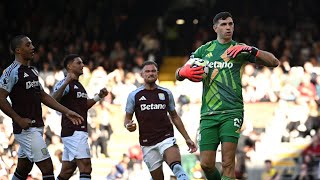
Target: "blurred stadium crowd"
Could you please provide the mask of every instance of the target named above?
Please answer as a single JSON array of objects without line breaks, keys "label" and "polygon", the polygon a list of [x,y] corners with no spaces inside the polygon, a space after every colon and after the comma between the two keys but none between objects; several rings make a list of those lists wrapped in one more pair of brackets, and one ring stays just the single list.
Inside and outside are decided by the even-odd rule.
[{"label": "blurred stadium crowd", "polygon": [[[192,24],[178,25],[169,20],[164,22],[164,18],[159,16],[144,18],[126,15],[110,16],[110,12],[105,11],[110,2],[98,1],[94,4],[89,1],[76,1],[78,8],[74,9],[72,0],[63,2],[50,3],[30,0],[25,2],[22,6],[15,6],[14,2],[0,3],[0,27],[1,31],[0,48],[0,68],[1,72],[12,62],[13,58],[9,53],[7,41],[15,35],[21,33],[28,35],[33,41],[37,49],[34,60],[30,63],[39,70],[42,85],[48,93],[52,92],[53,85],[64,77],[64,72],[62,68],[62,60],[65,55],[71,53],[76,53],[80,55],[86,65],[81,80],[91,98],[99,88],[106,87],[112,92],[89,111],[89,124],[90,142],[93,158],[106,158],[120,162],[111,164],[109,170],[105,172],[105,179],[137,179],[148,176],[141,162],[141,152],[137,146],[130,147],[119,161],[110,156],[108,151],[112,151],[114,145],[108,143],[118,131],[111,122],[114,114],[114,106],[120,107],[115,113],[121,114],[125,105],[127,94],[143,83],[139,73],[141,64],[146,60],[153,60],[161,65],[164,56],[183,56],[186,60],[190,53],[202,44],[215,38],[211,28],[210,21],[206,22],[206,17],[200,18],[200,23],[196,25]],[[259,129],[254,127],[249,118],[245,123],[237,157],[237,175],[239,179],[266,179],[270,176],[276,179],[286,178],[293,179],[303,174],[304,170],[315,179],[320,179],[320,121],[319,117],[320,89],[320,47],[319,24],[311,17],[301,18],[290,25],[282,22],[287,20],[278,21],[257,16],[251,18],[240,16],[234,18],[236,23],[235,40],[272,52],[282,62],[278,68],[272,69],[257,67],[250,64],[245,67],[242,80],[244,101],[248,104],[267,102],[273,104],[274,112],[265,127]],[[192,118],[198,113],[199,103],[201,99],[201,85],[192,85],[187,81],[182,82],[175,82],[172,88],[179,112],[189,130],[195,135],[197,130],[197,120]],[[17,159],[17,145],[14,141],[12,133],[11,120],[0,112],[0,179],[6,179],[11,178]],[[294,157],[295,165],[294,170],[269,167],[259,173],[251,170],[257,161],[262,162],[267,159],[271,159],[273,153],[281,143],[307,142],[299,154]],[[43,115],[46,122],[45,138],[56,169],[57,174],[60,169],[61,156],[63,148],[59,135],[61,127],[58,122],[60,115],[50,109],[43,107]],[[194,179],[203,177],[198,171],[199,165],[195,159],[194,165],[190,170],[190,174]],[[35,170],[31,173],[34,179],[39,178],[39,171]],[[118,123],[122,123],[123,119],[117,119]],[[276,168],[273,172],[269,168]]]}]

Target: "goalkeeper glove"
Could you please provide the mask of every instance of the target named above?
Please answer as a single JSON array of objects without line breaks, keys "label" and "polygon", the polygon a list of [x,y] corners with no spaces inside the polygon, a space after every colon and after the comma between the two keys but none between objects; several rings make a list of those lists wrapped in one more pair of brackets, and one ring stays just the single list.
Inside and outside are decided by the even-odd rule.
[{"label": "goalkeeper glove", "polygon": [[227,55],[232,58],[235,58],[239,53],[243,52],[247,52],[254,56],[255,57],[257,57],[259,53],[259,49],[256,48],[251,46],[243,45],[236,45],[232,47],[230,47],[227,51]]},{"label": "goalkeeper glove", "polygon": [[202,75],[204,72],[203,68],[202,66],[196,67],[192,67],[193,61],[192,63],[192,60],[179,69],[177,74],[182,78],[186,78],[194,82],[198,82],[202,81]]}]

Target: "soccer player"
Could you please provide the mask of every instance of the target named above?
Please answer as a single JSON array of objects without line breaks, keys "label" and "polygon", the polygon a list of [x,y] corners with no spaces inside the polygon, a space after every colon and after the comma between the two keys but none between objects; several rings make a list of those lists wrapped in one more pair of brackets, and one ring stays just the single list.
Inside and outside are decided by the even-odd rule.
[{"label": "soccer player", "polygon": [[[176,79],[181,81],[186,78],[195,82],[203,81],[203,87],[201,113],[199,141],[201,168],[202,167],[208,180],[213,180],[220,179],[220,174],[215,166],[216,156],[216,151],[219,144],[222,143],[222,165],[223,171],[221,179],[235,179],[235,155],[240,134],[240,129],[242,125],[244,112],[243,105],[241,78],[242,69],[248,63],[253,63],[270,67],[276,67],[279,63],[278,59],[271,53],[243,44],[239,44],[232,39],[234,28],[234,24],[232,16],[229,12],[221,12],[216,15],[213,20],[213,29],[217,34],[217,39],[206,43],[193,52],[189,61],[182,67],[177,69],[176,74]],[[201,67],[194,68],[190,67],[194,58],[200,58],[209,61],[208,65],[209,72],[206,78],[202,78],[201,74],[204,72]]]},{"label": "soccer player", "polygon": [[[175,175],[178,180],[187,180],[188,178],[186,173],[181,166],[181,158],[179,150],[175,140],[172,122],[184,138],[189,148],[189,152],[192,153],[197,150],[195,143],[191,140],[185,129],[183,124],[175,109],[175,104],[171,91],[165,88],[158,86],[156,83],[158,76],[158,65],[153,61],[147,61],[143,63],[141,75],[144,80],[144,85],[143,85],[130,93],[127,99],[125,120],[124,124],[127,130],[131,132],[136,131],[136,124],[132,119],[134,112],[139,125],[139,139],[143,154],[143,158],[152,176],[153,180],[163,180],[164,178],[162,167],[163,160],[167,163]],[[168,113],[169,111],[170,119]]]},{"label": "soccer player", "polygon": [[[12,180],[25,180],[32,168],[34,163],[38,166],[41,171],[44,180],[54,180],[53,167],[52,161],[43,138],[43,133],[44,123],[42,117],[42,112],[41,103],[43,103],[49,107],[61,112],[74,124],[80,124],[83,119],[81,116],[58,103],[58,102],[45,92],[38,79],[38,72],[34,67],[28,66],[28,62],[33,59],[35,49],[30,39],[24,35],[20,35],[13,38],[10,44],[10,48],[15,55],[15,61],[5,70],[0,79],[0,109],[7,115],[12,118],[13,124],[13,132],[16,140],[20,146],[18,153],[18,163],[14,174]],[[9,96],[12,104],[12,107],[6,98]]]},{"label": "soccer player", "polygon": [[64,79],[60,81],[55,85],[54,90],[53,97],[62,104],[80,114],[84,118],[84,122],[75,125],[70,122],[68,117],[62,114],[62,119],[61,124],[62,128],[61,133],[62,140],[64,145],[64,149],[62,159],[62,167],[59,175],[57,179],[62,180],[68,179],[72,176],[77,166],[80,172],[80,180],[84,180],[91,179],[91,171],[92,171],[90,155],[90,149],[88,144],[87,121],[87,112],[95,103],[99,101],[106,96],[108,92],[106,88],[101,89],[99,93],[95,95],[93,99],[88,99],[86,90],[79,81],[79,76],[83,74],[83,69],[84,65],[82,60],[78,55],[74,54],[70,54],[65,57],[64,62],[64,66],[67,71],[67,75]]}]

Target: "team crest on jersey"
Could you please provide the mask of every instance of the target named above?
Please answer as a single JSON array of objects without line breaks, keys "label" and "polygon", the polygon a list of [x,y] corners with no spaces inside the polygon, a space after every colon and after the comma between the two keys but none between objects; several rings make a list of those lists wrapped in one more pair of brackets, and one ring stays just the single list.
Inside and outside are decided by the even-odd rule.
[{"label": "team crest on jersey", "polygon": [[42,148],[41,151],[43,155],[47,155],[48,153],[48,152],[47,148]]},{"label": "team crest on jersey", "polygon": [[160,100],[165,100],[165,95],[162,93],[158,93],[158,96]]}]

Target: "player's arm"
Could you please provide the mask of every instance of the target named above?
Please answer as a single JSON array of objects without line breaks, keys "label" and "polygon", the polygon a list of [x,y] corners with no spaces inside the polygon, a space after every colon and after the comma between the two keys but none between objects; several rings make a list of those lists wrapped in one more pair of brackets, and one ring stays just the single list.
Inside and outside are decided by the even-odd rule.
[{"label": "player's arm", "polygon": [[196,58],[202,58],[202,55],[205,50],[206,46],[205,45],[201,45],[195,52],[194,51],[187,62],[181,67],[176,70],[175,74],[176,80],[181,81],[182,81],[187,78],[188,79],[191,81],[195,82],[199,82],[202,81],[202,75],[204,72],[202,67],[191,68],[194,62],[193,59]]},{"label": "player's arm", "polygon": [[124,126],[128,131],[132,132],[136,130],[136,124],[132,119],[134,113],[135,99],[134,101],[135,97],[134,99],[135,94],[132,91],[128,96],[125,109],[126,112],[124,122]]},{"label": "player's arm", "polygon": [[10,103],[8,102],[7,98],[9,95],[14,86],[18,81],[18,71],[9,71],[11,72],[4,71],[0,79],[0,109],[23,129],[25,129],[29,128],[32,122],[31,119],[22,117],[17,113],[15,111],[12,107]]},{"label": "player's arm", "polygon": [[64,82],[59,88],[53,90],[55,91],[52,93],[52,97],[57,101],[60,101],[67,86],[68,86],[69,82],[65,81]]},{"label": "player's arm", "polygon": [[77,124],[75,125],[81,124],[84,119],[78,114],[62,105],[56,101],[53,97],[48,94],[42,89],[40,92],[41,92],[41,99],[42,103],[49,107],[66,115],[70,121],[71,120],[74,123],[72,124]]},{"label": "player's arm", "polygon": [[75,74],[71,73],[67,73],[67,74],[62,84],[60,86],[59,83],[54,87],[54,91],[52,95],[52,96],[56,101],[60,101],[63,96],[68,85],[73,79],[77,79],[76,78]]},{"label": "player's arm", "polygon": [[202,67],[201,66],[197,67],[192,67],[192,66],[194,62],[194,58],[190,58],[185,65],[177,69],[175,74],[176,76],[176,80],[181,81],[182,81],[187,78],[188,79],[191,81],[195,82],[199,82],[202,81],[202,75],[204,72]]},{"label": "player's arm", "polygon": [[185,129],[184,125],[180,117],[177,113],[176,110],[172,110],[174,111],[169,111],[170,117],[173,123],[184,138],[185,140],[190,139],[191,139],[188,134],[186,130]]},{"label": "player's arm", "polygon": [[90,99],[87,100],[87,106],[89,110],[94,104],[102,99],[106,96],[107,96],[109,92],[108,92],[106,88],[103,88],[103,90],[102,88],[98,94],[95,94],[94,98]]},{"label": "player's arm", "polygon": [[7,98],[9,94],[10,93],[0,87],[0,109],[8,116],[19,125],[22,129],[26,129],[30,126],[32,122],[31,120],[27,118],[23,118],[15,112],[10,104],[7,99]]},{"label": "player's arm", "polygon": [[250,46],[243,44],[237,44],[237,45],[230,47],[227,51],[227,55],[232,58],[234,58],[239,54],[243,52],[246,52],[250,54],[249,62],[255,63],[259,65],[263,65],[269,67],[277,67],[279,64],[279,60],[271,53],[266,51],[260,50],[258,48],[251,46]]},{"label": "player's arm", "polygon": [[278,59],[271,53],[266,51],[260,50],[259,51],[259,52],[256,57],[256,64],[265,66],[270,67],[277,67],[279,64],[280,63]]},{"label": "player's arm", "polygon": [[174,111],[169,111],[169,114],[172,122],[184,138],[186,142],[190,149],[190,152],[195,152],[197,149],[195,144],[191,139],[187,132],[181,119],[179,115],[177,114],[176,110],[172,110]]},{"label": "player's arm", "polygon": [[132,132],[136,130],[136,123],[134,123],[133,119],[132,121],[133,114],[131,113],[126,112],[125,117],[124,124],[124,126],[128,131]]}]

